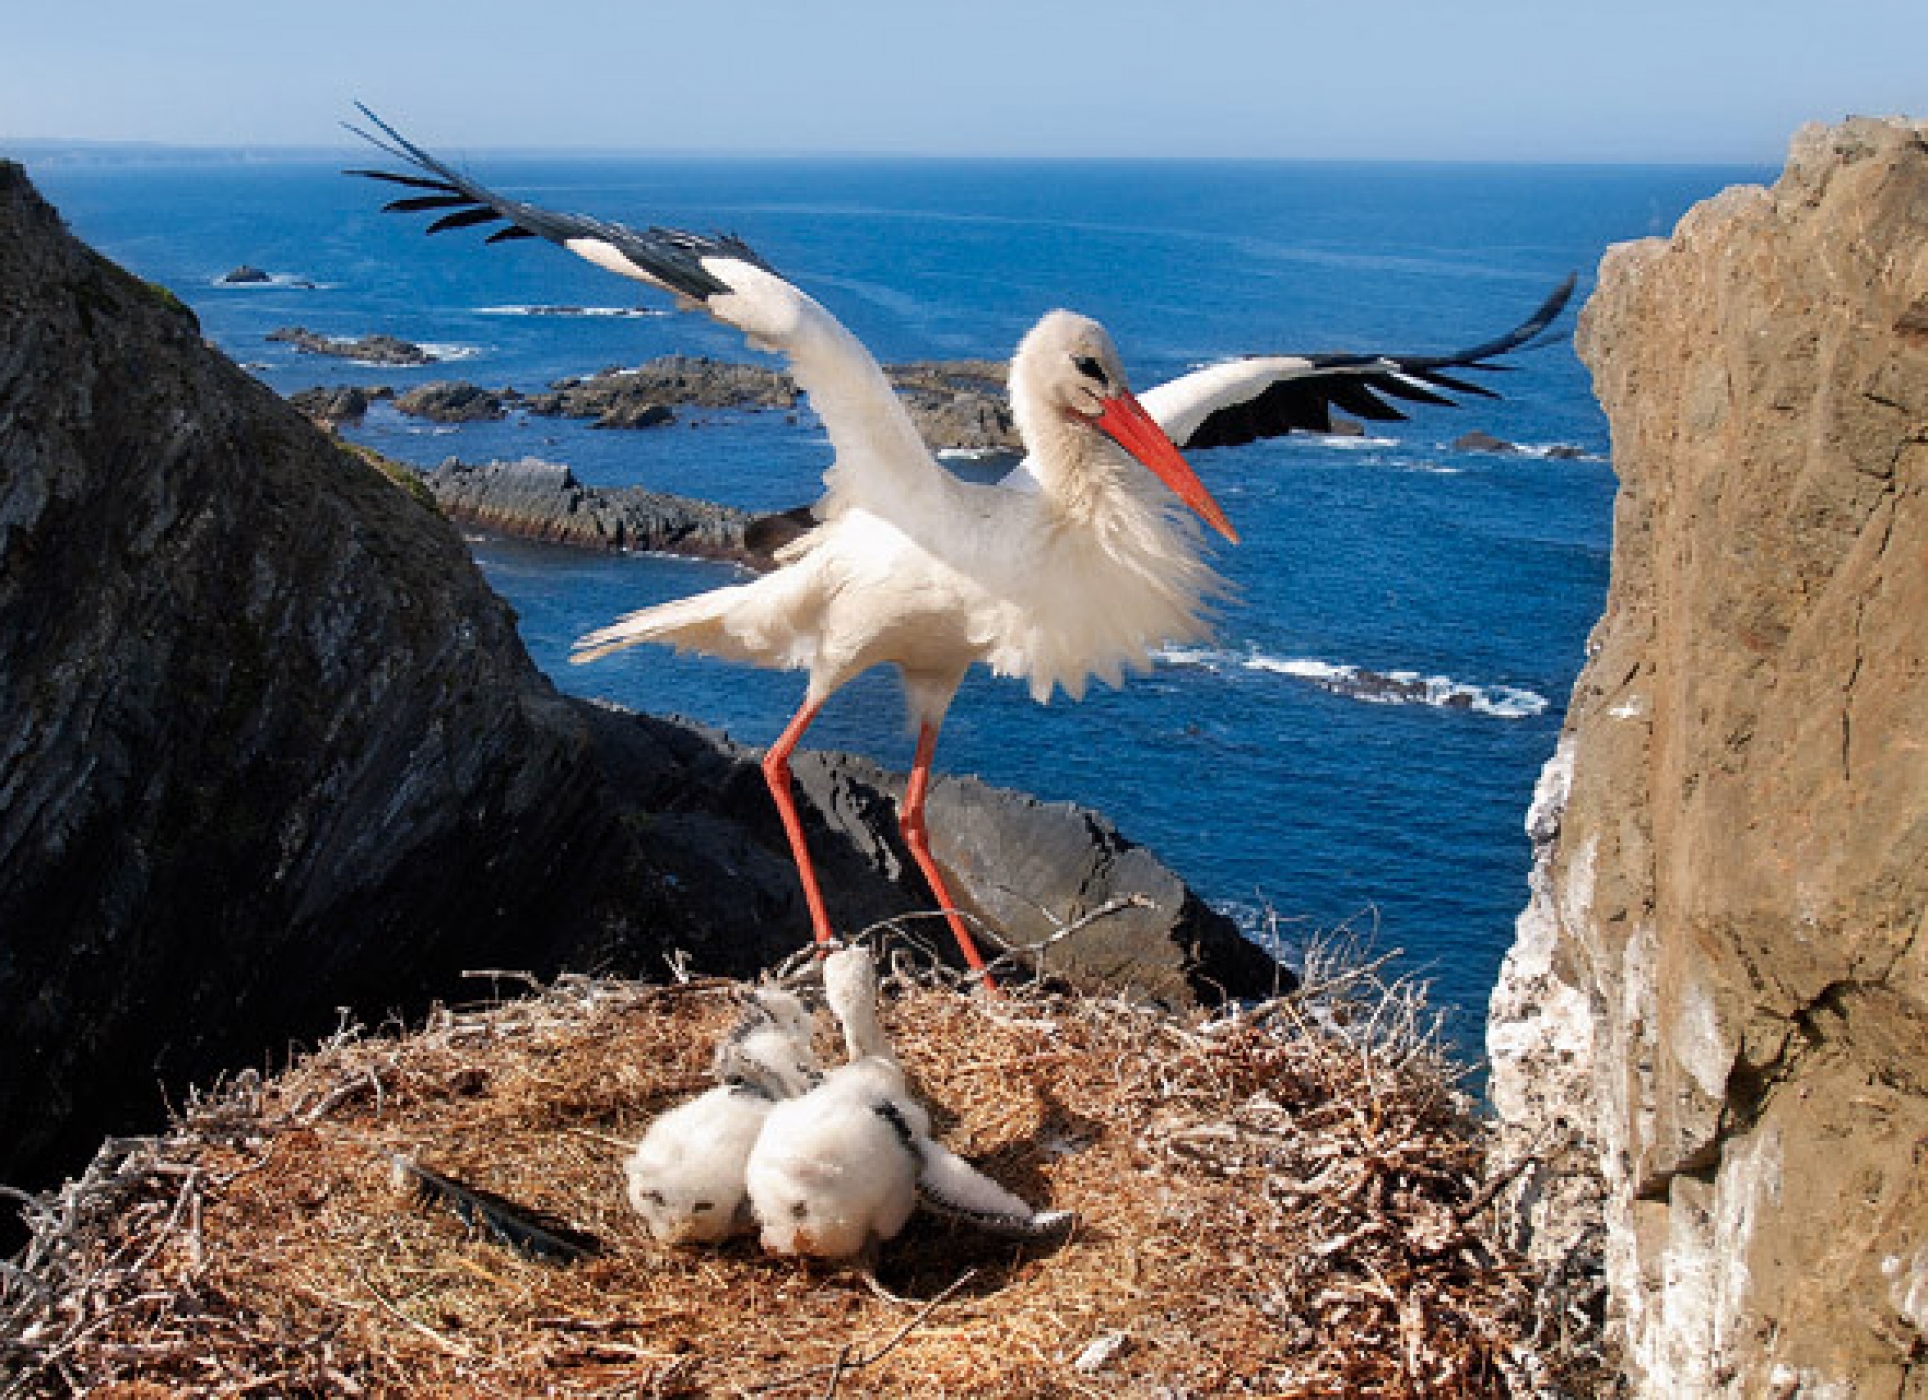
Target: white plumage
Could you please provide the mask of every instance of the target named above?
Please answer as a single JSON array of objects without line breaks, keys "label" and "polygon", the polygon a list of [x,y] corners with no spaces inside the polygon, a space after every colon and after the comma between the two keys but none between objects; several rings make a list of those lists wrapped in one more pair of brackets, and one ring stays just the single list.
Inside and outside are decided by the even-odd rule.
[{"label": "white plumage", "polygon": [[367,112],[384,135],[365,137],[415,172],[355,171],[426,192],[392,202],[397,211],[447,210],[429,230],[501,221],[493,239],[543,236],[607,270],[663,289],[744,332],[752,345],[784,356],[835,449],[815,528],[781,552],[776,571],[755,581],[630,614],[582,638],[573,659],[584,662],[639,642],[660,642],[742,662],[807,672],[806,698],[763,764],[797,864],[817,941],[834,940],[789,788],[788,757],[826,698],[859,673],[882,663],[899,668],[918,741],[901,816],[904,836],[973,968],[984,966],[930,853],[922,810],[938,729],[964,674],[974,663],[1025,681],[1039,701],[1060,689],[1077,699],[1093,676],[1115,686],[1161,644],[1204,637],[1209,604],[1222,590],[1184,505],[1231,540],[1236,534],[1175,446],[1237,443],[1299,427],[1327,427],[1332,404],[1369,419],[1403,417],[1379,396],[1448,404],[1440,390],[1488,393],[1443,371],[1471,368],[1537,337],[1565,302],[1571,279],[1527,323],[1499,339],[1452,356],[1312,355],[1241,361],[1189,374],[1137,402],[1111,339],[1095,321],[1060,310],[1047,313],[1019,346],[1009,373],[1013,412],[1030,457],[1006,484],[963,483],[935,460],[871,354],[827,311],[736,239],[559,214],[493,193],[410,142]]},{"label": "white plumage", "polygon": [[719,1085],[656,1118],[624,1166],[628,1199],[656,1240],[673,1245],[717,1242],[755,1227],[745,1184],[746,1163],[778,1099],[807,1092],[822,1069],[810,1047],[811,1017],[795,995],[770,987],[753,992],[735,1028],[718,1047],[712,1063]]},{"label": "white plumage", "polygon": [[867,950],[852,947],[829,956],[823,966],[826,998],[842,1026],[848,1059],[809,1094],[777,1104],[770,1111],[745,1167],[746,1190],[765,1248],[777,1253],[828,1258],[851,1258],[898,1234],[921,1200],[941,1212],[1005,1234],[1032,1237],[1053,1233],[1071,1221],[1070,1212],[1038,1212],[932,1138],[928,1112],[913,1098],[878,1018],[876,965]]},{"label": "white plumage", "polygon": [[849,1060],[809,1093],[773,1106],[745,1166],[746,1191],[765,1248],[778,1254],[849,1259],[898,1234],[915,1210],[919,1159],[913,1142],[929,1132],[928,1116],[908,1095],[904,1076],[877,1020],[875,963],[866,949],[848,948],[828,956],[823,965],[826,998],[842,1027]]}]

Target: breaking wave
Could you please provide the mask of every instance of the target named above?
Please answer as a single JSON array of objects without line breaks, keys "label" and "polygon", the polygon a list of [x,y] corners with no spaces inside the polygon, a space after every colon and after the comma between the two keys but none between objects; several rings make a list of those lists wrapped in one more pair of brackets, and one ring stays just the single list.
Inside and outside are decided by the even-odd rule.
[{"label": "breaking wave", "polygon": [[667,316],[667,311],[647,307],[509,304],[477,307],[477,314],[505,316],[572,318],[649,318]]},{"label": "breaking wave", "polygon": [[1518,719],[1539,715],[1549,707],[1547,698],[1526,688],[1497,684],[1484,685],[1405,669],[1382,671],[1346,663],[1335,663],[1309,658],[1281,658],[1258,652],[1244,654],[1200,648],[1166,647],[1156,654],[1162,664],[1204,669],[1219,674],[1255,673],[1284,676],[1362,703],[1390,705],[1416,705],[1449,710],[1462,710],[1495,718]]}]

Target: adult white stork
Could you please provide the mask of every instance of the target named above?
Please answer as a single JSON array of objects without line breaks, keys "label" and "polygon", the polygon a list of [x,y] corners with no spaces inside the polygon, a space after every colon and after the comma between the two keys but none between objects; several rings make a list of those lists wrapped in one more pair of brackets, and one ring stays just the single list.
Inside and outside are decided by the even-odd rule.
[{"label": "adult white stork", "polygon": [[427,232],[500,222],[487,241],[543,236],[601,267],[659,288],[743,332],[753,347],[782,355],[827,431],[835,454],[810,528],[779,550],[777,569],[753,581],[642,610],[581,638],[571,660],[588,661],[643,641],[661,642],[755,665],[806,671],[805,699],[762,763],[799,872],[816,940],[834,940],[790,788],[788,758],[827,698],[859,673],[886,662],[899,668],[917,741],[899,825],[971,968],[985,968],[929,849],[924,807],[938,730],[961,680],[974,662],[1026,681],[1040,702],[1060,687],[1077,700],[1093,675],[1114,686],[1163,644],[1204,638],[1210,604],[1225,591],[1182,504],[1234,543],[1238,536],[1178,449],[1239,443],[1297,428],[1327,429],[1330,405],[1372,420],[1403,417],[1384,397],[1447,404],[1441,389],[1492,396],[1445,370],[1502,368],[1488,362],[1539,337],[1571,294],[1571,278],[1525,323],[1502,337],[1452,356],[1316,355],[1246,359],[1194,372],[1135,399],[1113,341],[1095,320],[1052,310],[1024,337],[1011,363],[1009,395],[1027,462],[997,486],[962,482],[935,460],[873,357],[826,309],[776,273],[740,239],[552,212],[494,193],[411,142],[362,106],[380,136],[349,128],[414,171],[351,170],[420,191],[385,206],[396,212],[442,211]]}]

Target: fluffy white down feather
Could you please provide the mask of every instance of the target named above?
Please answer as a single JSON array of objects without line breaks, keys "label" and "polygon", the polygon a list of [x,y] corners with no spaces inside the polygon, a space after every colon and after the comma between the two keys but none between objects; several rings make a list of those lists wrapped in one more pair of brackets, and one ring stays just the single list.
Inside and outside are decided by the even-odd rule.
[{"label": "fluffy white down feather", "polygon": [[777,1099],[807,1092],[822,1070],[810,1045],[811,1016],[795,995],[770,987],[752,992],[735,1027],[718,1046],[712,1064],[720,1085],[656,1118],[625,1165],[628,1198],[656,1240],[673,1245],[714,1243],[754,1227],[745,1184],[746,1162]]},{"label": "fluffy white down feather", "polygon": [[752,1089],[720,1085],[656,1118],[625,1166],[628,1198],[656,1240],[671,1245],[715,1243],[752,1226],[744,1180],[747,1161],[775,1104]]}]

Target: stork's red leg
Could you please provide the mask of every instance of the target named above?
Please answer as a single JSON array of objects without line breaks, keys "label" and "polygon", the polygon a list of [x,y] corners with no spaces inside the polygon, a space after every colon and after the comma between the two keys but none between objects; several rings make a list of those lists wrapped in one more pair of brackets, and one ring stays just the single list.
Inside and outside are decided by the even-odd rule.
[{"label": "stork's red leg", "polygon": [[965,926],[930,851],[924,812],[925,801],[938,731],[934,725],[926,723],[920,727],[919,738],[900,816],[900,828],[906,843],[938,901],[967,964],[982,975],[987,987],[995,987],[971,936]]},{"label": "stork's red leg", "polygon": [[788,759],[820,708],[821,702],[805,702],[762,761],[761,767],[773,797],[793,855],[812,922],[816,942],[821,945],[834,941],[822,896],[808,852],[801,821],[794,803]]}]

